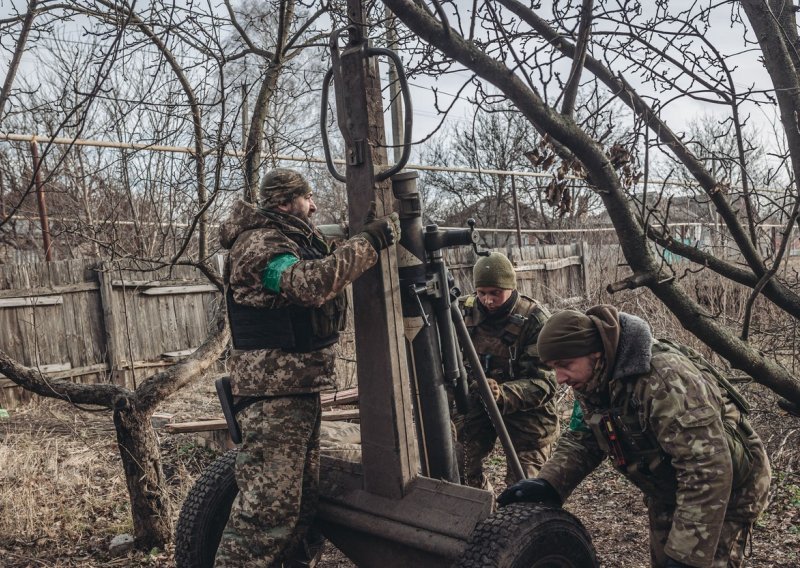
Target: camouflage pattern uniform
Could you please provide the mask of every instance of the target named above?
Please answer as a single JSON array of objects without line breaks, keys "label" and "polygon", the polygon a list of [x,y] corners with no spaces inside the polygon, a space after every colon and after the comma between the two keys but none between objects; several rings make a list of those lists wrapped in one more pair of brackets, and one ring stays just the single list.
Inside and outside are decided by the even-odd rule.
[{"label": "camouflage pattern uniform", "polygon": [[[553,374],[539,359],[536,345],[539,332],[549,315],[546,309],[531,299],[514,291],[508,302],[510,307],[497,314],[488,314],[474,295],[460,299],[462,312],[477,352],[484,365],[486,376],[495,380],[500,385],[501,395],[497,403],[511,439],[527,477],[534,477],[549,456],[558,433],[558,416],[555,395],[557,385]],[[454,421],[457,433],[459,460],[464,484],[485,489],[489,486],[482,467],[483,461],[493,449],[497,435],[476,389],[471,388],[471,410],[465,415],[456,415]],[[514,481],[512,468],[508,467],[506,480],[510,483]]]},{"label": "camouflage pattern uniform", "polygon": [[[285,556],[303,537],[316,511],[319,461],[320,400],[318,391],[335,387],[333,345],[303,353],[274,349],[233,350],[228,363],[234,395],[266,397],[238,414],[244,439],[236,463],[236,478],[240,491],[236,499],[216,557],[216,567],[279,566]],[[233,301],[243,306],[276,308],[290,304],[309,307],[327,305],[343,291],[344,287],[376,263],[379,254],[364,236],[354,236],[332,251],[321,234],[297,217],[272,210],[262,210],[240,200],[234,206],[231,216],[221,227],[221,244],[230,250],[225,279]],[[281,274],[279,295],[267,290],[262,283],[264,270],[273,258],[288,253],[300,259]],[[316,250],[318,259],[308,260],[308,250]]]},{"label": "camouflage pattern uniform", "polygon": [[[652,566],[664,566],[667,556],[689,566],[722,568],[740,566],[746,540],[753,522],[766,505],[770,480],[770,469],[762,442],[749,425],[741,409],[734,401],[738,395],[722,387],[712,374],[701,370],[695,362],[670,344],[654,340],[646,322],[632,315],[619,313],[621,331],[617,348],[610,358],[615,361],[609,378],[604,362],[609,359],[609,353],[600,362],[589,385],[597,384],[596,390],[574,391],[584,417],[573,429],[561,438],[552,456],[539,473],[565,500],[580,482],[608,456],[613,466],[643,492],[649,515],[651,560]],[[618,437],[616,442],[608,438],[608,419]]]}]

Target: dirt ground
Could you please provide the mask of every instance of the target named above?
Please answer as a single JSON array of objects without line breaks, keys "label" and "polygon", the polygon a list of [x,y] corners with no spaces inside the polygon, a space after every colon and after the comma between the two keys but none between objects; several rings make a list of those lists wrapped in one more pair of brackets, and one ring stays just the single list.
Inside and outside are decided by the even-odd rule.
[{"label": "dirt ground", "polygon": [[[126,491],[109,413],[89,412],[55,401],[40,401],[34,405],[12,413],[11,419],[0,421],[0,566],[11,568],[33,567],[174,566],[171,548],[113,558],[107,552],[112,537],[132,530]],[[752,420],[767,445],[774,471],[770,506],[755,527],[748,567],[800,567],[800,418],[788,416],[775,405],[774,397],[759,386],[748,385],[743,388],[753,404]],[[591,535],[603,567],[648,567],[647,532],[644,509],[639,492],[605,465],[583,482],[565,507],[581,519]],[[195,435],[161,435],[164,468],[175,503],[175,518],[181,501],[197,475],[218,453]],[[217,405],[209,382],[184,391],[159,410],[173,414],[176,422],[217,416]],[[504,487],[505,461],[498,450],[486,462],[490,478],[497,492]],[[319,566],[326,568],[354,566],[330,544]]]}]

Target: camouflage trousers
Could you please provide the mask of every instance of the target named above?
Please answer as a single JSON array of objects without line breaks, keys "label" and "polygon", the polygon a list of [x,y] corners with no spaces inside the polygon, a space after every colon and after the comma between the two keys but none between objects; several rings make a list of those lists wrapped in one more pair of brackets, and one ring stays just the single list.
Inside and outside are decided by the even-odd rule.
[{"label": "camouflage trousers", "polygon": [[[713,568],[738,568],[743,565],[745,548],[752,524],[748,523],[725,521],[723,524],[713,561],[709,566]],[[656,567],[664,566],[666,559],[665,548],[672,525],[672,507],[660,507],[651,503],[648,507],[650,534],[650,546],[651,566]]]},{"label": "camouflage trousers", "polygon": [[235,475],[239,489],[217,553],[215,566],[233,568],[280,566],[287,555],[299,545],[312,523],[316,512],[318,497],[319,459],[319,441],[321,410],[319,393],[265,399],[246,408],[238,416],[243,436],[242,446],[236,460]]},{"label": "camouflage trousers", "polygon": [[[453,420],[457,438],[456,443],[456,451],[463,484],[489,490],[488,480],[483,472],[483,462],[493,449],[497,440],[497,434],[482,403],[476,399],[467,415],[456,414]],[[553,443],[540,444],[540,439],[548,433],[540,432],[539,422],[532,419],[530,412],[518,412],[502,416],[503,420],[527,478],[536,477],[540,469],[550,456],[554,447]],[[509,485],[517,481],[507,459],[506,483]]]}]

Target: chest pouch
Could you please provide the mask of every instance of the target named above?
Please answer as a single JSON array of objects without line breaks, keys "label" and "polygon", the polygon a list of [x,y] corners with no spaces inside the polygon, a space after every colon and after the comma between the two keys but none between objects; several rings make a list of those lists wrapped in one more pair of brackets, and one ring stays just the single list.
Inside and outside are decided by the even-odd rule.
[{"label": "chest pouch", "polygon": [[600,447],[605,453],[611,457],[616,468],[623,471],[628,461],[623,450],[618,431],[610,413],[595,413],[588,417],[586,421]]},{"label": "chest pouch", "polygon": [[723,420],[723,424],[729,449],[731,455],[733,474],[732,486],[734,489],[743,485],[748,479],[752,470],[754,457],[750,449],[747,444],[744,434],[746,435],[748,430],[752,434],[752,430],[743,415],[739,420],[739,424],[734,425],[731,421]]},{"label": "chest pouch", "polygon": [[346,326],[346,316],[348,304],[346,292],[342,292],[333,299],[319,307],[312,310],[311,315],[311,325],[313,335],[317,337],[326,337],[335,334],[344,330]]},{"label": "chest pouch", "polygon": [[663,452],[658,444],[648,432],[642,430],[637,415],[610,412],[603,414],[595,414],[586,421],[593,433],[599,445],[612,459],[616,469],[635,481],[642,481],[646,478],[669,476],[672,470],[669,457]]}]

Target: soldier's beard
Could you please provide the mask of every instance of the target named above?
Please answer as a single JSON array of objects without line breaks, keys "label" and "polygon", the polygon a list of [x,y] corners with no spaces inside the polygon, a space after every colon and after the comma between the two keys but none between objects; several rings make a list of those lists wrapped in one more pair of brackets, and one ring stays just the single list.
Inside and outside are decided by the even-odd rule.
[{"label": "soldier's beard", "polygon": [[584,400],[590,400],[596,405],[602,405],[607,397],[604,388],[607,384],[605,377],[607,371],[605,357],[600,357],[595,364],[591,378],[583,385],[581,389],[576,389],[578,392],[578,396]]},{"label": "soldier's beard", "polygon": [[305,212],[299,207],[296,206],[288,211],[289,214],[299,219],[311,228],[313,229],[314,225],[310,218],[310,214]]},{"label": "soldier's beard", "polygon": [[314,225],[309,215],[304,214],[300,213],[296,213],[295,216],[306,224],[313,229]]}]

